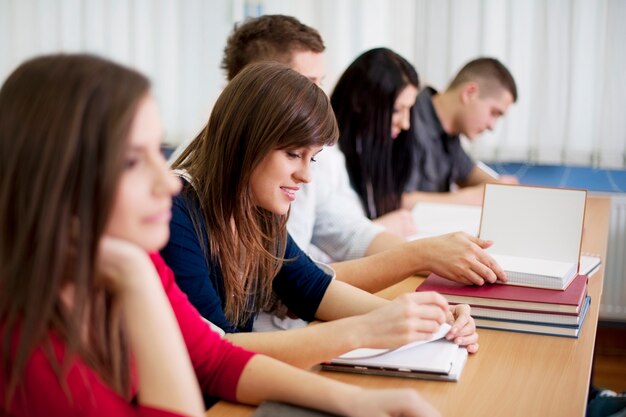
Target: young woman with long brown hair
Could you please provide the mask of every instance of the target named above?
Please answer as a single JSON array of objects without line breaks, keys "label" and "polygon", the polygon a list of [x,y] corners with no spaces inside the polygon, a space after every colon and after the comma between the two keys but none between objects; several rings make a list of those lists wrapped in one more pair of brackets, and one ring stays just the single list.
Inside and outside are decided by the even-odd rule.
[{"label": "young woman with long brown hair", "polygon": [[[226,332],[229,339],[235,343],[299,366],[307,367],[359,347],[387,348],[429,337],[445,321],[454,322],[453,329],[448,337],[474,351],[478,348],[475,327],[467,306],[449,306],[443,297],[435,293],[405,295],[391,302],[358,289],[328,275],[300,250],[288,234],[285,227],[291,202],[295,199],[299,185],[310,181],[310,165],[323,146],[337,141],[338,130],[328,98],[321,89],[301,74],[278,63],[256,63],[248,66],[229,83],[217,101],[207,125],[173,164],[186,178],[182,193],[174,199],[170,241],[161,253],[174,272],[178,283],[203,316]],[[260,311],[274,309],[277,299],[298,317],[310,320],[317,318],[329,322],[285,332],[250,333],[255,315]]]},{"label": "young woman with long brown hair", "polygon": [[172,196],[180,190],[180,182],[170,174],[160,153],[161,130],[157,108],[149,92],[148,81],[138,73],[102,59],[84,55],[56,55],[32,59],[18,67],[0,89],[0,321],[0,414],[15,416],[143,416],[204,415],[200,391],[232,400],[255,404],[266,399],[281,400],[349,416],[430,416],[438,413],[411,390],[366,390],[326,379],[235,347],[212,332],[176,285],[171,271],[156,252],[168,239]]}]

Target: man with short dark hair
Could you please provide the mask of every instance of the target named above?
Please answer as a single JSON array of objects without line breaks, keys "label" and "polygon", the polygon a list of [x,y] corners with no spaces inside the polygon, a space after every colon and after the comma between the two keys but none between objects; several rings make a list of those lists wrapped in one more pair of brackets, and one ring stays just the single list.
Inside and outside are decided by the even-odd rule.
[{"label": "man with short dark hair", "polygon": [[325,46],[318,31],[308,26],[303,24],[294,17],[282,15],[267,15],[255,19],[251,19],[237,25],[229,37],[224,52],[221,68],[225,71],[229,81],[242,70],[247,64],[265,60],[277,61],[285,64],[309,78],[315,84],[320,85],[325,72],[325,66],[322,54],[325,50]]},{"label": "man with short dark hair", "polygon": [[[469,140],[473,140],[486,130],[493,130],[497,121],[517,99],[517,87],[511,74],[501,62],[493,58],[478,58],[467,63],[455,76],[445,91],[439,93],[431,87],[425,87],[418,96],[413,112],[416,127],[417,163],[403,199],[403,207],[410,208],[418,201],[458,202],[480,204],[482,200],[482,184],[489,182],[517,182],[514,177],[496,177],[483,166],[474,162],[461,147],[460,135],[466,136]],[[452,184],[461,188],[455,192],[450,192]]]}]

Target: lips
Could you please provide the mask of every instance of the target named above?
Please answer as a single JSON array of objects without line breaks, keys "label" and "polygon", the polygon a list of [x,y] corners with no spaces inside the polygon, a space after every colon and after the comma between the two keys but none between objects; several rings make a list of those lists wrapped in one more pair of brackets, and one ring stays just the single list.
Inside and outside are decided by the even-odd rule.
[{"label": "lips", "polygon": [[280,187],[283,192],[287,197],[290,201],[294,201],[296,199],[296,195],[295,194],[299,189],[299,187]]},{"label": "lips", "polygon": [[145,217],[145,221],[148,223],[163,223],[168,222],[170,221],[172,216],[171,212],[171,208],[168,208],[168,209],[160,211],[152,215]]}]

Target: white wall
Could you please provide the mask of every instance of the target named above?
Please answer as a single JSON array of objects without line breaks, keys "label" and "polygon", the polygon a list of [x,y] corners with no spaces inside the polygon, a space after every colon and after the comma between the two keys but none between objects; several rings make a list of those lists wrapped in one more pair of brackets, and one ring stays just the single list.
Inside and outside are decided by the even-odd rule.
[{"label": "white wall", "polygon": [[195,134],[208,117],[212,104],[223,87],[224,79],[218,68],[224,42],[235,20],[244,17],[235,13],[233,1],[180,0],[0,0],[0,80],[4,80],[16,65],[25,59],[42,53],[85,51],[105,56],[138,69],[148,75],[153,83],[153,91],[160,104],[167,143],[178,143]]},{"label": "white wall", "polygon": [[219,66],[225,40],[234,23],[247,15],[266,13],[290,14],[321,31],[327,45],[328,76],[325,87],[329,92],[343,69],[360,53],[372,47],[385,46],[392,48],[414,63],[423,81],[437,88],[444,88],[450,77],[468,60],[479,55],[490,55],[501,59],[513,72],[519,86],[519,100],[494,132],[485,135],[470,148],[476,156],[488,160],[523,160],[535,162],[590,164],[608,167],[626,167],[626,1],[616,0],[194,0],[0,0],[0,81],[25,58],[41,53],[61,51],[88,51],[104,55],[142,70],[153,80],[155,93],[161,105],[168,143],[178,143],[192,137],[204,122],[225,80]]}]

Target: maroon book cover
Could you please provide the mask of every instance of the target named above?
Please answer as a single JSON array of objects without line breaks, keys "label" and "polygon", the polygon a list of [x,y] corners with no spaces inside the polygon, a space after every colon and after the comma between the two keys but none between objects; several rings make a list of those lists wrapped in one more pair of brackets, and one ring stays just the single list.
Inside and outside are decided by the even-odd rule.
[{"label": "maroon book cover", "polygon": [[535,311],[563,313],[578,314],[587,291],[587,275],[579,275],[575,278],[565,291],[498,284],[486,284],[482,286],[467,285],[451,281],[432,273],[415,291],[435,291],[443,295],[450,303],[464,303],[476,306]]}]

